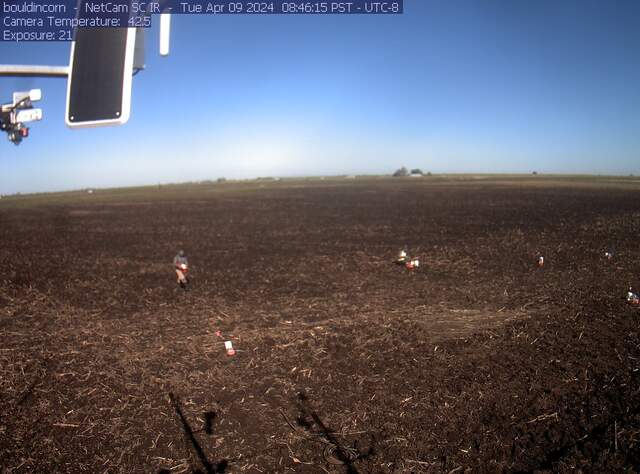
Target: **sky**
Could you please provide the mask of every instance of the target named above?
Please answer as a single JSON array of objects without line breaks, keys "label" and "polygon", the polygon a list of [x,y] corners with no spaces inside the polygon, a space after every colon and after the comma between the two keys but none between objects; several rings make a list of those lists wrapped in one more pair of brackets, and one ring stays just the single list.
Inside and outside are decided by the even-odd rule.
[{"label": "sky", "polygon": [[[195,181],[219,178],[355,174],[390,174],[401,166],[439,173],[549,173],[640,174],[640,2],[636,0],[406,0],[403,15],[216,16],[173,15],[170,56],[159,57],[157,20],[147,36],[146,70],[134,77],[131,118],[125,126],[70,130],[64,124],[66,85],[65,79],[0,78],[0,103],[10,102],[12,91],[42,88],[44,121],[33,123],[30,136],[19,147],[0,136],[0,194]],[[0,64],[68,65],[69,43],[0,43]]]}]

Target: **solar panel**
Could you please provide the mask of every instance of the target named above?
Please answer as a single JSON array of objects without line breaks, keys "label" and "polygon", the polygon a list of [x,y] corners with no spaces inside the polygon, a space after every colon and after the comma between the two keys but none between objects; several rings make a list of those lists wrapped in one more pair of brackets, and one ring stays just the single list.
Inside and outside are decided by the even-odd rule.
[{"label": "solar panel", "polygon": [[71,50],[69,77],[67,91],[66,123],[71,128],[107,125],[116,125],[126,123],[130,115],[131,95],[136,29],[132,28],[77,28]]}]

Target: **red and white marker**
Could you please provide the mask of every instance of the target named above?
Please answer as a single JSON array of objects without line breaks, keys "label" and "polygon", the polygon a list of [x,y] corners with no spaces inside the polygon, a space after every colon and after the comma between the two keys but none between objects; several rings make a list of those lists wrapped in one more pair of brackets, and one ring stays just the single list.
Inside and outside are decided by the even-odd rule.
[{"label": "red and white marker", "polygon": [[228,340],[230,341],[225,341],[225,346],[226,352],[228,356],[232,356],[235,355],[236,352],[234,348],[233,349],[232,341]]}]

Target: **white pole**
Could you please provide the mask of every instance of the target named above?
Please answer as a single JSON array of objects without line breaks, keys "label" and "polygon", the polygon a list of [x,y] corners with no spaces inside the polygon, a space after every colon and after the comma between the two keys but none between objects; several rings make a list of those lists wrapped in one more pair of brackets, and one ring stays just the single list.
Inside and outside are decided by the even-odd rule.
[{"label": "white pole", "polygon": [[163,56],[168,56],[170,48],[170,33],[171,15],[168,13],[162,13],[160,16],[160,54]]}]

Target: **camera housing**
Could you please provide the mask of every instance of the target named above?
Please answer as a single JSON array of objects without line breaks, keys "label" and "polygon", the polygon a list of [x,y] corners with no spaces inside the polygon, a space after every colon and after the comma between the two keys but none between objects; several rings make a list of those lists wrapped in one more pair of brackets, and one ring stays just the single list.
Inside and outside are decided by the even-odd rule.
[{"label": "camera housing", "polygon": [[29,137],[29,128],[24,124],[29,122],[41,120],[43,116],[42,109],[33,108],[33,103],[42,99],[42,93],[40,89],[33,89],[25,92],[14,92],[12,102],[7,104],[3,104],[0,109],[0,130],[7,132],[7,136],[9,140],[16,145],[20,144],[24,138]]}]

